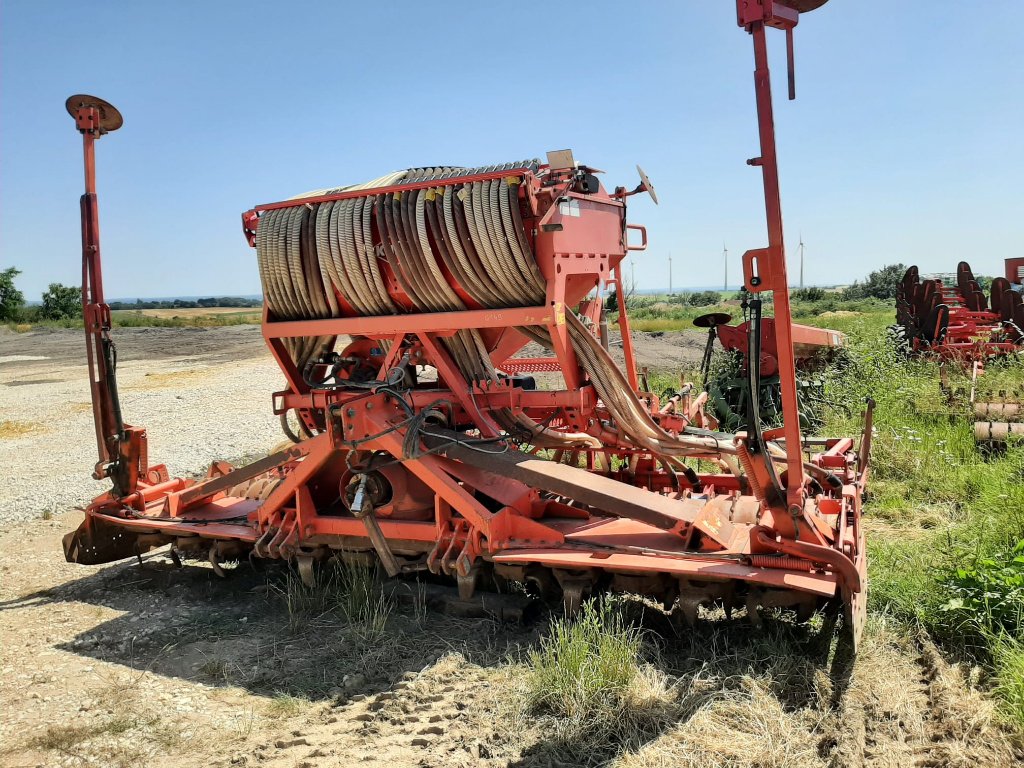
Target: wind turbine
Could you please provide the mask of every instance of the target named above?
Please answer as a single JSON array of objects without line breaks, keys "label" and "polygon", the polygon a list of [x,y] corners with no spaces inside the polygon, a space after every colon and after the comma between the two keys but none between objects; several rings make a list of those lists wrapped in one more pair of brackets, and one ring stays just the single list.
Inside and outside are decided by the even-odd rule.
[{"label": "wind turbine", "polygon": [[800,274],[799,287],[804,288],[804,254],[805,246],[802,240],[802,233],[801,231],[799,242]]},{"label": "wind turbine", "polygon": [[723,291],[728,291],[728,251],[724,242],[723,243],[723,258],[724,274]]},{"label": "wind turbine", "polygon": [[673,291],[672,280],[672,259],[670,251],[668,257],[668,264],[669,288],[668,292],[671,297]]}]

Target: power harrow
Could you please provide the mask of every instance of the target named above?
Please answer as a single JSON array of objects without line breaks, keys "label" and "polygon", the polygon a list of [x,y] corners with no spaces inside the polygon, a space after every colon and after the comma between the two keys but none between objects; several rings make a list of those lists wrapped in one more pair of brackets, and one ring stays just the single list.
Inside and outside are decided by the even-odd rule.
[{"label": "power harrow", "polygon": [[[317,562],[332,557],[377,563],[392,578],[428,573],[456,584],[462,600],[481,599],[498,585],[520,581],[573,612],[588,595],[608,590],[647,595],[692,621],[701,605],[742,606],[756,623],[760,607],[794,609],[802,619],[825,607],[845,615],[843,625],[855,642],[863,625],[867,578],[861,507],[870,451],[871,404],[861,438],[805,438],[800,428],[768,66],[767,29],[783,29],[790,45],[800,14],[823,5],[822,0],[737,0],[738,23],[753,39],[760,155],[748,162],[762,170],[769,244],[743,255],[749,302],[749,377],[758,381],[763,340],[774,344],[783,426],[762,429],[755,387],[749,426],[734,434],[708,429],[696,402],[680,394],[664,401],[640,390],[626,311],[622,316],[625,371],[612,361],[594,329],[574,310],[593,292],[620,286],[623,257],[646,246],[646,230],[625,218],[628,197],[653,190],[643,173],[638,187],[606,189],[595,170],[564,151],[549,153],[546,162],[528,160],[476,168],[436,167],[400,171],[361,185],[328,189],[255,207],[242,215],[244,234],[255,252],[264,291],[262,334],[287,383],[271,397],[274,414],[295,420],[294,444],[244,467],[215,461],[204,479],[181,478],[149,460],[144,429],[124,422],[118,399],[109,309],[103,298],[94,163],[95,139],[122,126],[118,110],[94,96],[72,96],[67,105],[85,142],[86,193],[82,198],[83,302],[99,461],[94,475],[113,484],[86,509],[85,521],[63,541],[67,560],[89,564],[128,558],[162,545],[219,563],[246,557],[291,561],[309,579]],[[530,372],[560,372],[563,386],[538,390]],[[759,294],[772,292],[775,321],[762,321]],[[531,340],[549,350],[544,358],[515,357]]]}]

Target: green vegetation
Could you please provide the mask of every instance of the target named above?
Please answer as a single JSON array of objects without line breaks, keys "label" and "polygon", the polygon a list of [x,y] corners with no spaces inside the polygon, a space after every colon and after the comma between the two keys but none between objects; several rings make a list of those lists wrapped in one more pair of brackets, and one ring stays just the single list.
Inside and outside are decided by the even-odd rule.
[{"label": "green vegetation", "polygon": [[641,631],[623,619],[621,599],[607,598],[601,602],[587,601],[575,619],[561,618],[552,621],[550,632],[529,655],[525,705],[531,715],[539,718],[541,726],[553,741],[562,745],[574,745],[577,751],[582,744],[588,756],[614,751],[621,744],[642,742],[679,716],[675,695],[666,676],[642,659],[645,648]]},{"label": "green vegetation", "polygon": [[[138,311],[122,311],[111,312],[112,327],[163,327],[170,328],[215,327],[257,324],[261,323],[261,313],[244,310],[236,312],[211,314],[193,313],[164,317],[151,315]],[[38,328],[83,328],[81,315],[53,320],[42,318],[39,307],[27,307],[22,310],[17,321],[8,322],[7,327],[16,332],[22,333]]]},{"label": "green vegetation", "polygon": [[[949,366],[950,393],[942,392],[938,362],[906,358],[889,342],[886,330],[894,321],[894,303],[877,297],[881,285],[898,272],[902,277],[902,265],[875,272],[855,290],[839,292],[807,289],[792,296],[795,321],[835,329],[847,334],[849,352],[825,374],[824,423],[822,435],[859,435],[865,398],[876,400],[872,466],[865,512],[868,525],[871,610],[900,622],[910,635],[923,629],[954,659],[980,666],[1007,719],[1024,728],[1024,536],[1024,444],[1012,444],[1002,451],[986,454],[974,443],[970,370]],[[692,318],[713,309],[692,307],[672,297],[632,296],[630,314],[633,330],[664,331],[692,328]],[[1024,360],[990,361],[977,385],[980,392],[1019,389],[1024,381]],[[739,300],[723,300],[712,310],[730,312],[736,322],[742,319]],[[651,377],[654,391],[677,383],[670,375]]]},{"label": "green vegetation", "polygon": [[362,643],[374,643],[384,635],[387,622],[392,610],[392,605],[375,581],[373,570],[333,559],[319,571],[316,585],[306,585],[295,573],[289,573],[282,584],[271,584],[271,589],[281,598],[287,613],[290,631],[296,634],[323,625],[335,625],[340,619]]},{"label": "green vegetation", "polygon": [[[645,296],[634,296],[629,305],[629,317],[631,328],[636,331],[649,332],[662,332],[692,329],[694,318],[710,312],[725,312],[731,315],[734,322],[743,322],[743,310],[739,299],[721,299],[714,305],[693,306],[679,300],[681,296]],[[890,325],[894,311],[892,303],[871,298],[850,300],[845,298],[842,293],[824,292],[825,298],[812,301],[794,300],[792,309],[795,321],[813,324],[823,312],[885,313]],[[769,316],[774,312],[771,303],[765,303],[764,315]],[[617,314],[609,319],[612,324],[617,321]],[[818,324],[826,324],[827,317]]]},{"label": "green vegetation", "polygon": [[[1024,727],[1024,644],[1019,640],[1024,623],[1024,445],[1014,444],[999,452],[984,455],[974,443],[969,371],[950,366],[950,394],[942,393],[937,362],[905,358],[888,342],[885,331],[894,316],[889,308],[858,314],[812,318],[797,310],[801,318],[847,333],[850,354],[844,367],[831,369],[825,383],[830,404],[824,434],[856,434],[866,396],[877,401],[867,519],[869,535],[870,607],[930,634],[947,653],[984,668],[1008,718]],[[1019,387],[1024,378],[1024,361],[1011,359],[989,363],[978,387],[983,391]]]},{"label": "green vegetation", "polygon": [[[238,297],[210,297],[193,300],[164,300],[124,302],[110,302],[113,327],[212,327],[260,323],[262,300]],[[55,328],[82,328],[81,287],[52,282],[42,296],[42,304],[27,306],[23,292],[16,288],[14,282],[21,271],[14,267],[0,271],[0,321],[14,332],[24,333],[36,327]],[[214,312],[223,308],[239,309],[237,312]],[[166,314],[174,310],[181,310],[181,314]]]},{"label": "green vegetation", "polygon": [[0,271],[0,321],[11,322],[18,320],[20,311],[24,305],[24,294],[14,286],[14,278],[21,274],[20,270],[12,267]]},{"label": "green vegetation", "polygon": [[59,320],[82,317],[82,292],[81,287],[66,286],[59,283],[51,283],[42,297],[42,305],[38,312],[41,317],[50,320]]},{"label": "green vegetation", "polygon": [[227,313],[209,314],[190,314],[167,317],[155,316],[133,311],[112,311],[112,327],[166,327],[171,328],[194,327],[215,327],[241,325],[260,324],[262,316],[259,312],[243,311]]},{"label": "green vegetation", "polygon": [[848,299],[869,298],[875,298],[885,300],[895,299],[897,289],[907,269],[906,265],[899,263],[882,267],[880,270],[872,271],[863,282],[856,281],[845,289],[844,293]]},{"label": "green vegetation", "polygon": [[606,601],[598,608],[593,601],[583,604],[577,620],[557,619],[552,623],[550,635],[542,640],[539,649],[530,653],[532,676],[530,682],[531,700],[534,708],[565,718],[585,720],[610,710],[615,710],[625,690],[638,672],[642,639],[637,630],[624,624],[619,614]]}]

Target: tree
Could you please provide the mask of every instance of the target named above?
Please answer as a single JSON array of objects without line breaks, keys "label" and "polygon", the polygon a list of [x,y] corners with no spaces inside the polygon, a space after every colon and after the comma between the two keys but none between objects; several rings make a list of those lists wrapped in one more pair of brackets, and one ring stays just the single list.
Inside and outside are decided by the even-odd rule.
[{"label": "tree", "polygon": [[14,286],[14,278],[22,272],[18,269],[11,267],[0,272],[0,321],[12,321],[17,319],[25,302],[23,293]]},{"label": "tree", "polygon": [[[620,275],[619,279],[623,289],[627,311],[631,304],[636,291],[636,287],[629,277]],[[619,311],[618,290],[614,289],[606,295],[604,309],[608,312],[615,312]]]},{"label": "tree", "polygon": [[792,289],[790,292],[790,298],[794,301],[820,301],[826,298],[826,291],[819,287],[811,286],[809,287]]},{"label": "tree", "polygon": [[853,299],[865,298],[894,299],[896,295],[897,289],[903,278],[907,269],[905,265],[900,263],[896,264],[883,266],[880,270],[872,271],[863,283],[856,281],[844,290],[844,298]]},{"label": "tree", "polygon": [[700,307],[712,305],[720,303],[722,299],[720,292],[707,290],[708,291],[698,291],[683,294],[684,300],[689,306]]},{"label": "tree", "polygon": [[45,318],[55,320],[80,317],[82,313],[82,293],[80,287],[66,286],[59,283],[51,283],[42,297],[42,307],[39,313]]}]

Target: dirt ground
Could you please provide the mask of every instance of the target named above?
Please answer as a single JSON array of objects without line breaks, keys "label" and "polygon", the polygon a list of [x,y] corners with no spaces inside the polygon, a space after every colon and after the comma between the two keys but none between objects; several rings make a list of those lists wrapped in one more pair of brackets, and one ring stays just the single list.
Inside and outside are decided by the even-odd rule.
[{"label": "dirt ground", "polygon": [[[302,590],[286,569],[237,565],[221,580],[207,563],[186,562],[179,570],[162,551],[132,561],[100,567],[65,564],[59,540],[82,516],[68,508],[27,521],[0,520],[0,766],[264,766],[268,768],[336,766],[520,766],[613,765],[632,768],[663,766],[1012,766],[1024,759],[1024,754],[999,727],[991,702],[974,688],[974,673],[947,664],[925,640],[902,637],[876,616],[856,664],[828,650],[811,629],[771,621],[758,633],[742,618],[712,617],[681,633],[655,614],[636,614],[649,635],[650,706],[640,708],[624,739],[609,739],[623,724],[603,723],[575,730],[529,709],[525,658],[547,629],[550,616],[542,610],[521,625],[449,616],[427,608],[415,585],[404,586],[368,619],[354,620]],[[146,333],[118,333],[124,371],[162,359],[174,371],[184,347],[203,358],[203,386],[234,386],[237,398],[253,397],[245,364],[266,359],[257,328],[214,329],[143,329]],[[0,338],[0,359],[17,355],[80,360],[81,340],[76,332]],[[667,335],[640,342],[653,367],[699,352],[700,338]],[[37,379],[81,374],[37,359],[22,372],[0,378],[0,390],[45,393]],[[160,390],[186,397],[197,381],[189,376],[164,380]],[[90,463],[68,459],[68,476],[88,475]],[[264,391],[250,405],[265,409]]]}]

